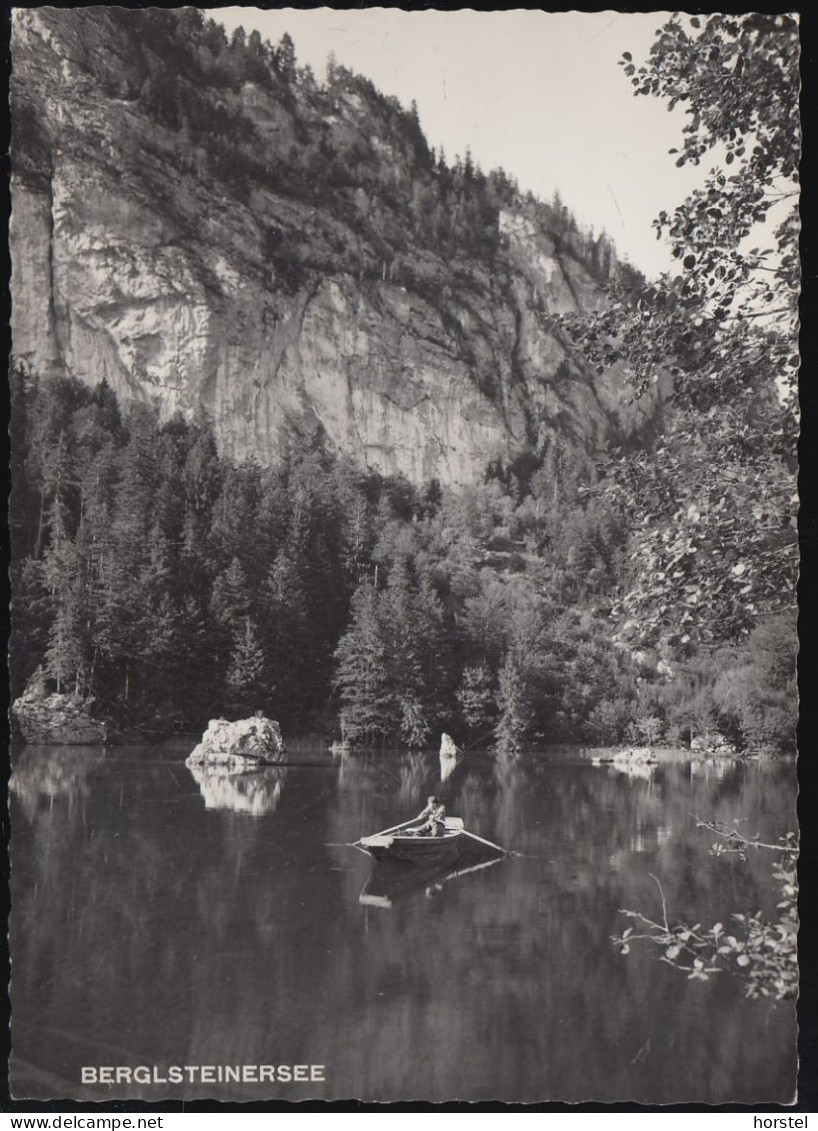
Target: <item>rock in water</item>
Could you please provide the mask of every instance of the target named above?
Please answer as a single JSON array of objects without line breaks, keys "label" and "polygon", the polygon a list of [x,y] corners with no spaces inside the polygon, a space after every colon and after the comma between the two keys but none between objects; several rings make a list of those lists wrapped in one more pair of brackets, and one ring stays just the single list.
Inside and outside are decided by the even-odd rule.
[{"label": "rock in water", "polygon": [[84,699],[73,695],[56,693],[48,694],[39,686],[30,686],[13,704],[12,710],[23,739],[27,743],[35,745],[95,745],[107,743],[108,739],[106,724],[90,714],[94,699]]},{"label": "rock in water", "polygon": [[461,752],[452,739],[445,731],[442,735],[439,755],[441,759],[453,759],[458,758]]},{"label": "rock in water", "polygon": [[286,763],[287,759],[279,723],[258,714],[257,716],[231,722],[224,719],[211,720],[201,742],[197,745],[186,760],[186,765],[219,765],[240,768],[257,765]]}]

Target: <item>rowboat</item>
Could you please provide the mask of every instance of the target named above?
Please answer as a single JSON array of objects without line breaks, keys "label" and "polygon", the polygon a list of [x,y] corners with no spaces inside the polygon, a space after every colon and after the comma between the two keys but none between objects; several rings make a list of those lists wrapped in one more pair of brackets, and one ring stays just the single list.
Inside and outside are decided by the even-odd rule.
[{"label": "rowboat", "polygon": [[405,864],[426,865],[445,863],[456,860],[460,851],[460,843],[464,833],[464,824],[461,818],[445,817],[443,832],[438,836],[412,835],[412,829],[421,827],[417,819],[373,835],[362,837],[357,844],[377,860],[391,860]]}]

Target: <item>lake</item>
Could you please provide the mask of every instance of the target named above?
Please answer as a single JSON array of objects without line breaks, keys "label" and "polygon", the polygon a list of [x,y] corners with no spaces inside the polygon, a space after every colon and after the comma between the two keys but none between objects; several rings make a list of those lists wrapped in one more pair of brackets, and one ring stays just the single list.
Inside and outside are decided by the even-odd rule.
[{"label": "lake", "polygon": [[[787,1102],[793,1098],[796,1067],[794,1003],[748,999],[738,978],[725,974],[697,983],[661,961],[649,942],[634,943],[628,956],[619,955],[610,940],[628,924],[620,908],[659,914],[658,876],[671,918],[710,925],[740,910],[775,914],[777,891],[769,854],[718,858],[708,854],[714,835],[696,827],[693,817],[746,820],[741,829],[771,841],[795,826],[796,771],[794,762],[672,762],[630,775],[569,750],[532,751],[512,763],[471,756],[441,785],[436,756],[396,752],[332,757],[319,748],[297,750],[299,764],[236,776],[185,768],[186,748],[23,748],[12,760],[12,1091],[16,1098],[292,1100],[306,1099],[705,1102]],[[418,812],[433,790],[475,832],[520,854],[458,876],[396,875],[347,844]],[[161,1081],[169,1066],[322,1065],[315,1081],[82,1084],[83,1066],[156,1067]]]}]

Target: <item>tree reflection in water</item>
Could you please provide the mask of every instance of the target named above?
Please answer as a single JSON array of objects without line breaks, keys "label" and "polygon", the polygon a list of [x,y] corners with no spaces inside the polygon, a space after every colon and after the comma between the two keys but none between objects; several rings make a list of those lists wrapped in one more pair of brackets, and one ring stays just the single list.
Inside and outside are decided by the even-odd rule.
[{"label": "tree reflection in water", "polygon": [[774,913],[776,889],[763,865],[710,859],[690,829],[690,811],[723,821],[740,814],[767,840],[794,824],[795,772],[784,764],[737,764],[718,774],[692,773],[688,764],[658,765],[648,782],[536,751],[507,764],[471,755],[443,787],[447,809],[475,832],[522,854],[445,885],[439,898],[398,898],[386,912],[358,903],[372,861],[344,845],[412,814],[424,801],[423,768],[435,772],[436,753],[420,760],[392,752],[344,757],[329,766],[286,769],[286,788],[270,788],[273,808],[251,817],[252,805],[207,808],[199,786],[174,755],[145,748],[101,757],[83,773],[84,788],[43,790],[27,781],[60,781],[61,770],[35,757],[12,793],[13,1086],[19,1097],[82,1096],[81,1064],[159,1064],[310,1063],[327,1065],[324,1085],[123,1087],[119,1094],[156,1100],[163,1095],[239,1098],[471,1099],[675,1102],[781,1102],[791,1099],[795,1068],[795,1007],[747,1001],[736,984],[688,984],[660,963],[624,963],[609,942],[622,923],[618,908],[648,906],[656,890],[649,873],[658,874],[677,914],[713,923],[738,906]]},{"label": "tree reflection in water", "polygon": [[66,800],[71,813],[75,812],[79,801],[87,795],[88,787],[87,780],[89,773],[106,758],[105,747],[93,746],[51,747],[27,746],[15,754],[9,788],[19,802],[28,819],[33,821],[43,808],[51,808],[58,797]]}]

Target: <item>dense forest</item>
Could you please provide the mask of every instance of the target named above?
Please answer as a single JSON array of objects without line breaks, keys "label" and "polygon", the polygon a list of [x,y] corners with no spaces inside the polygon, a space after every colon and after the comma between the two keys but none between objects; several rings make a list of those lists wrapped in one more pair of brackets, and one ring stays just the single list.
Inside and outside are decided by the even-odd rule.
[{"label": "dense forest", "polygon": [[[572,447],[556,443],[522,470],[488,465],[484,482],[458,491],[381,477],[326,449],[320,432],[272,469],[220,460],[207,422],[160,421],[141,405],[124,415],[110,390],[64,379],[40,383],[16,370],[13,376],[12,497],[14,628],[10,658],[17,694],[29,680],[95,700],[95,709],[123,732],[170,733],[201,728],[211,716],[265,710],[290,733],[320,730],[360,742],[426,744],[444,727],[465,743],[685,741],[718,729],[740,745],[786,747],[792,739],[794,703],[794,618],[785,612],[753,617],[739,598],[721,601],[743,625],[733,640],[719,644],[689,637],[669,663],[667,646],[650,639],[650,618],[643,620],[641,648],[628,641],[623,604],[651,604],[632,561],[631,505],[609,470]],[[644,456],[621,457],[628,466]]]},{"label": "dense forest", "polygon": [[[775,16],[668,23],[641,70],[626,56],[621,63],[636,92],[681,102],[691,117],[677,163],[697,162],[717,145],[739,172],[714,170],[700,191],[656,221],[657,234],[670,240],[679,270],[650,285],[619,264],[609,240],[581,232],[562,203],[526,199],[503,171],[484,174],[467,156],[450,167],[425,142],[417,117],[333,60],[323,87],[297,62],[289,36],[275,47],[239,30],[229,42],[221,26],[196,11],[109,9],[109,20],[146,22],[144,58],[106,72],[112,98],[139,99],[176,139],[169,160],[212,175],[240,195],[257,178],[333,211],[366,231],[372,262],[346,262],[355,249],[333,248],[334,270],[386,273],[397,249],[409,271],[413,251],[426,245],[479,260],[496,252],[502,206],[536,213],[608,291],[604,308],[558,320],[590,368],[624,364],[635,397],[670,381],[665,407],[631,438],[592,451],[559,432],[532,433],[514,462],[488,461],[483,481],[460,489],[381,476],[331,448],[319,426],[270,468],[221,458],[208,419],[161,418],[144,404],[120,405],[111,389],[15,369],[12,374],[12,667],[15,695],[29,682],[85,697],[123,733],[197,731],[211,716],[264,710],[290,732],[340,733],[351,742],[425,744],[446,728],[462,743],[681,742],[718,732],[741,748],[792,748],[796,707],[795,666],[795,301],[798,286],[793,183],[797,161],[797,51],[790,24]],[[286,161],[255,150],[244,119],[231,115],[230,95],[250,80],[277,93],[296,130]],[[389,160],[373,148],[335,149],[322,128],[341,99],[378,116],[377,138],[391,138]],[[268,252],[279,274],[297,288],[305,271],[320,270],[294,232],[269,231]],[[773,249],[747,249],[747,235],[768,218],[778,220]],[[15,175],[36,176],[37,130],[32,123]]]}]

